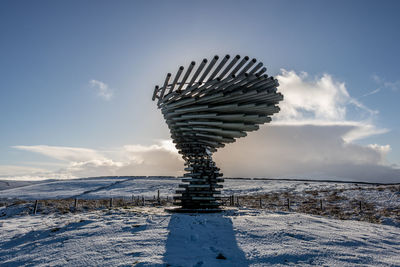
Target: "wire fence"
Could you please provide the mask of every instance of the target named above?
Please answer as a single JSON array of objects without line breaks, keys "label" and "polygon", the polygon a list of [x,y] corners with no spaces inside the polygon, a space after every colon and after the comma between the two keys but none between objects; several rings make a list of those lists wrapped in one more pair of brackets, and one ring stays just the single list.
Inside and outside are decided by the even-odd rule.
[{"label": "wire fence", "polygon": [[[339,219],[352,219],[373,222],[379,222],[381,217],[390,217],[400,222],[400,207],[395,205],[379,207],[374,203],[364,199],[348,198],[340,194],[340,190],[329,192],[308,192],[308,194],[293,194],[288,192],[251,195],[232,195],[219,197],[219,201],[222,207],[234,207],[251,208],[272,211],[298,212],[302,213],[332,217]],[[152,197],[141,195],[132,195],[129,197],[114,197],[98,199],[82,199],[78,198],[58,199],[46,199],[31,201],[16,200],[12,202],[9,202],[5,205],[11,207],[20,204],[25,204],[28,209],[28,214],[47,214],[57,212],[61,213],[80,212],[95,210],[115,208],[144,207],[165,207],[177,205],[172,196],[166,196],[160,195],[159,189]],[[400,192],[394,192],[398,199],[400,196]],[[5,215],[0,214],[0,217]]]}]

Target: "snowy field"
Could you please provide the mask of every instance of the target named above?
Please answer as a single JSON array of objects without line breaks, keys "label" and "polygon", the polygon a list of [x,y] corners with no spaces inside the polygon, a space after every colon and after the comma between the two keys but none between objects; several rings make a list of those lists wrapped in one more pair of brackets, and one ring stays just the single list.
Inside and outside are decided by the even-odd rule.
[{"label": "snowy field", "polygon": [[[225,179],[223,194],[241,196],[240,207],[224,207],[225,211],[219,214],[205,214],[195,215],[166,213],[163,207],[152,206],[149,202],[145,207],[130,205],[85,209],[70,212],[70,198],[77,198],[84,202],[100,202],[111,197],[129,199],[133,195],[152,199],[159,189],[162,197],[171,197],[180,180],[169,177],[99,177],[72,180],[22,181],[0,181],[0,266],[272,266],[400,266],[400,185],[378,185],[331,182]],[[318,211],[319,202],[313,203],[311,210],[304,210],[303,200],[323,200],[324,209]],[[36,215],[32,214],[33,200],[43,199]],[[62,210],[43,203],[69,203]],[[291,213],[285,209],[285,198],[291,198],[292,204]],[[366,215],[379,218],[371,223],[364,221]],[[283,206],[268,207],[268,203],[280,202]],[[337,216],[329,213],[340,208],[342,213]],[[261,208],[254,208],[253,201],[258,205],[259,200],[263,200]],[[362,199],[363,210],[358,210],[358,203]],[[329,200],[336,204],[330,207]]]},{"label": "snowy field", "polygon": [[219,214],[208,214],[194,215],[165,213],[162,208],[122,208],[118,209],[63,215],[57,214],[13,217],[0,221],[0,266],[271,266],[304,266],[308,265],[325,266],[400,266],[400,228],[396,227],[355,221],[343,221],[296,213],[259,211],[254,209],[231,209]]},{"label": "snowy field", "polygon": [[[31,182],[29,181],[12,181],[0,180],[0,198],[16,198],[25,200],[70,198],[79,197],[84,199],[114,197],[130,197],[136,195],[151,197],[159,190],[161,195],[173,195],[178,186],[180,179],[172,177],[96,177],[94,178],[87,178],[67,180],[48,180]],[[368,184],[340,183],[341,182],[326,182],[271,180],[249,179],[226,179],[223,184],[224,188],[222,194],[226,196],[234,194],[239,195],[259,194],[283,192],[298,193],[312,190],[323,191],[336,190],[353,188],[355,186],[362,188],[368,188],[372,186]]]},{"label": "snowy field", "polygon": [[[304,181],[272,180],[250,179],[225,179],[222,195],[226,197],[233,195],[241,197],[241,206],[252,207],[259,207],[260,198],[263,205],[270,210],[282,210],[288,198],[291,203],[291,209],[307,213],[322,215],[335,215],[333,217],[343,219],[360,219],[360,216],[354,216],[361,202],[364,220],[371,221],[385,221],[400,224],[400,184],[394,185],[380,185],[356,183]],[[0,181],[0,205],[11,204],[16,200],[31,201],[45,199],[61,199],[76,198],[90,200],[98,199],[117,198],[131,199],[132,196],[141,198],[152,199],[159,193],[164,200],[167,196],[171,200],[174,193],[180,183],[180,179],[172,177],[96,177],[68,180],[48,180],[31,182],[27,181]],[[327,208],[326,212],[319,212],[314,208],[320,205],[319,201],[323,201],[323,206]],[[340,209],[340,213],[332,214]],[[364,218],[369,213],[369,218]],[[372,218],[379,214],[378,218]],[[2,212],[0,207],[0,217]]]}]

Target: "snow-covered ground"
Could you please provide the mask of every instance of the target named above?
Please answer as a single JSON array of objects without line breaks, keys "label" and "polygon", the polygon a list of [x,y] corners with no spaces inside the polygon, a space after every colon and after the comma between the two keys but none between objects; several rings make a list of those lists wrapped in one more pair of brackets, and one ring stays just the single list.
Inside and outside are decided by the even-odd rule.
[{"label": "snow-covered ground", "polygon": [[[31,182],[25,181],[18,183],[11,181],[0,181],[0,194],[0,198],[16,198],[28,200],[69,198],[77,196],[87,199],[94,198],[117,197],[130,197],[136,195],[151,197],[159,190],[161,195],[172,195],[180,183],[180,179],[172,177],[96,177],[94,178],[87,178],[67,180],[48,180]],[[352,188],[356,185],[352,183],[322,182],[271,180],[249,179],[225,179],[224,185],[223,195],[233,195],[262,194],[274,192],[283,192],[298,193],[313,190],[335,190]],[[359,184],[357,186],[363,188],[371,185]],[[10,186],[3,186],[8,182]]]},{"label": "snow-covered ground", "polygon": [[[332,182],[225,179],[223,195],[241,196],[241,207],[227,207],[221,214],[171,214],[164,211],[163,207],[152,207],[150,201],[145,207],[123,204],[108,210],[108,198],[140,196],[152,199],[159,189],[161,197],[172,196],[180,180],[172,177],[98,177],[72,180],[53,180],[34,182],[0,181],[0,266],[271,266],[304,266],[308,265],[325,266],[400,266],[400,185],[378,185]],[[80,198],[80,206],[75,213],[70,213],[72,202],[66,198]],[[32,215],[33,201],[37,199],[47,199],[40,202],[37,215]],[[291,202],[292,212],[285,211],[285,202],[288,197]],[[324,209],[319,209],[318,200],[323,200]],[[257,209],[248,207],[257,207],[260,202],[263,206]],[[363,206],[361,211],[358,206],[359,200]],[[356,220],[364,220],[377,222],[371,223]],[[348,220],[339,220],[333,218],[344,218]]]},{"label": "snow-covered ground", "polygon": [[[10,189],[13,188],[30,185],[37,183],[41,183],[43,181],[27,181],[9,180],[0,180],[0,190]],[[46,182],[49,182],[51,180],[46,180]]]},{"label": "snow-covered ground", "polygon": [[[347,219],[360,219],[370,221],[386,221],[390,223],[394,222],[400,225],[400,185],[375,185],[371,184],[331,182],[303,181],[244,179],[225,179],[222,196],[240,196],[242,206],[257,207],[261,201],[263,207],[272,210],[282,210],[286,205],[288,199],[290,199],[291,209],[307,213],[323,215],[332,215],[336,218]],[[132,196],[141,198],[152,199],[160,192],[161,199],[171,198],[180,183],[180,179],[172,177],[95,177],[69,180],[53,180],[30,182],[0,181],[3,191],[0,187],[0,206],[2,202],[9,205],[16,199],[29,201],[45,199],[59,199],[76,198],[89,200],[94,199],[119,198],[131,199]],[[359,217],[360,201],[364,212]],[[323,205],[323,210],[319,212],[321,200]],[[0,216],[2,212],[0,207]]]},{"label": "snow-covered ground", "polygon": [[0,221],[0,266],[270,266],[303,266],[307,265],[326,266],[400,266],[400,228],[396,227],[355,221],[343,221],[296,213],[259,211],[254,209],[231,209],[219,214],[204,214],[196,215],[167,213],[161,208],[134,208],[93,211],[88,213],[15,216]]}]

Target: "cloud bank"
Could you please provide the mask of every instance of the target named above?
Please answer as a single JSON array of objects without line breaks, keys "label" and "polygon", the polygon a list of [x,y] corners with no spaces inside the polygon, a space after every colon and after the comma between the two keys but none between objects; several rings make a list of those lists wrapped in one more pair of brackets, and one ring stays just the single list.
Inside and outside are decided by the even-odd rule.
[{"label": "cloud bank", "polygon": [[[277,77],[280,84],[279,90],[286,97],[280,104],[281,110],[273,119],[272,123],[261,127],[259,131],[249,133],[248,137],[242,138],[220,150],[214,156],[226,177],[271,177],[325,179],[336,179],[377,182],[400,182],[400,168],[386,161],[386,156],[392,148],[387,144],[378,144],[360,145],[355,142],[360,139],[387,132],[387,129],[377,128],[374,124],[378,111],[369,109],[358,100],[351,97],[344,83],[336,80],[328,74],[311,78],[306,72],[297,73],[293,71],[282,70]],[[161,140],[152,145],[129,145],[105,151],[85,148],[46,146],[15,146],[16,149],[38,153],[65,162],[65,167],[51,174],[56,178],[65,178],[116,175],[157,175],[178,176],[183,174],[183,161],[177,152],[171,140]],[[34,169],[33,177],[49,177],[49,173]],[[108,89],[108,86],[93,80],[94,85]],[[29,177],[29,170],[23,177]]]},{"label": "cloud bank", "polygon": [[355,126],[335,125],[328,126],[308,125],[272,125],[261,128],[257,131],[216,153],[216,161],[227,177],[270,177],[293,178],[328,179],[377,182],[398,182],[400,171],[393,168],[386,163],[386,155],[390,150],[390,146],[370,145],[366,146],[345,142],[342,136],[353,130]]},{"label": "cloud bank", "polygon": [[38,153],[65,162],[65,167],[55,172],[51,172],[40,169],[33,169],[21,167],[18,173],[12,171],[18,166],[4,168],[0,170],[0,177],[4,179],[21,179],[25,180],[34,179],[50,179],[48,178],[62,179],[99,176],[150,176],[154,175],[167,176],[183,175],[183,161],[173,145],[171,140],[162,140],[150,146],[138,145],[128,145],[111,150],[103,151],[83,148],[48,146],[43,145],[33,146],[14,146],[14,148],[21,150]]}]

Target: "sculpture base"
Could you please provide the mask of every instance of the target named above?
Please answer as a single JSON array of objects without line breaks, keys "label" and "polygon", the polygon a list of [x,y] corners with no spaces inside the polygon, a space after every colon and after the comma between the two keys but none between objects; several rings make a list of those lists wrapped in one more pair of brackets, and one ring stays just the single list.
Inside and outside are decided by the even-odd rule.
[{"label": "sculpture base", "polygon": [[174,208],[165,208],[165,211],[171,213],[218,213],[223,211],[223,209],[216,208],[206,209],[190,209],[178,207]]},{"label": "sculpture base", "polygon": [[194,153],[184,157],[186,166],[185,171],[189,171],[184,174],[182,180],[183,184],[180,184],[175,196],[173,196],[174,204],[180,206],[181,212],[200,213],[219,212],[219,209],[221,197],[220,198],[221,191],[217,190],[223,187],[220,183],[224,181],[221,177],[223,174],[219,172],[220,168],[216,167],[215,163],[212,159],[211,154],[207,152],[207,148],[202,148],[202,153],[198,152],[197,154]]}]

